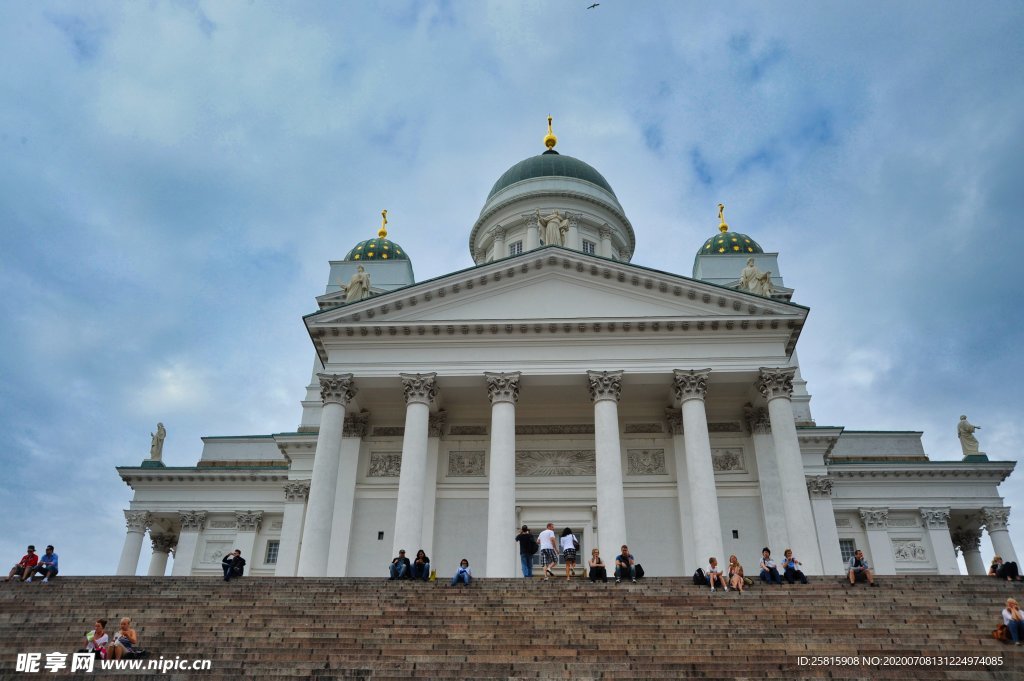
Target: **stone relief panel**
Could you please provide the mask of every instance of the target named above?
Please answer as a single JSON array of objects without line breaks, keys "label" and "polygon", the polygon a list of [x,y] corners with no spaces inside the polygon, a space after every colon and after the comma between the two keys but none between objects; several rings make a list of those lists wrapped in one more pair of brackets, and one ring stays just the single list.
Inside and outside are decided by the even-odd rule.
[{"label": "stone relief panel", "polygon": [[399,477],[401,465],[402,452],[371,452],[370,459],[367,475],[369,477]]},{"label": "stone relief panel", "polygon": [[450,451],[448,457],[448,464],[447,477],[483,477],[485,474],[485,451]]},{"label": "stone relief panel", "polygon": [[923,544],[918,540],[892,540],[893,554],[896,561],[903,562],[928,562],[928,554]]},{"label": "stone relief panel", "polygon": [[572,434],[591,435],[595,433],[593,424],[563,424],[559,425],[517,425],[515,431],[517,435],[538,435],[561,434]]},{"label": "stone relief panel", "polygon": [[486,426],[480,425],[454,425],[449,428],[449,435],[478,435],[480,436],[487,435],[487,430]]},{"label": "stone relief panel", "polygon": [[224,556],[233,549],[231,542],[227,541],[207,541],[200,557],[200,564],[219,564]]},{"label": "stone relief panel", "polygon": [[532,450],[528,451],[520,450],[516,452],[516,476],[586,476],[595,475],[596,471],[595,450],[566,450]]},{"label": "stone relief panel", "polygon": [[717,473],[745,473],[746,471],[742,448],[717,448],[712,450],[712,456],[713,470]]},{"label": "stone relief panel", "polygon": [[665,449],[629,449],[627,452],[628,474],[633,475],[667,475],[665,456]]},{"label": "stone relief panel", "polygon": [[848,518],[836,518],[836,527],[851,527],[853,522]]},{"label": "stone relief panel", "polygon": [[625,425],[624,432],[627,434],[640,434],[645,433],[660,434],[665,431],[661,423],[629,423]]}]

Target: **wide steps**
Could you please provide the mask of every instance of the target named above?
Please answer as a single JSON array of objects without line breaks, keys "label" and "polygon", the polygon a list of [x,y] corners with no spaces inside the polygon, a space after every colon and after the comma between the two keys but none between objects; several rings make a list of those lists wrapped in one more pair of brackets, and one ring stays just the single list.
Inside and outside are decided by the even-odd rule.
[{"label": "wide steps", "polygon": [[[990,636],[1005,598],[1022,590],[986,577],[884,577],[881,588],[849,587],[837,578],[817,578],[810,585],[756,586],[744,594],[698,589],[686,578],[646,578],[638,584],[591,584],[586,581],[476,580],[470,588],[451,588],[444,582],[389,582],[383,579],[320,579],[245,578],[227,583],[215,578],[58,578],[51,584],[0,584],[0,678],[32,678],[12,672],[17,652],[75,651],[95,617],[107,618],[112,630],[121,616],[131,616],[152,657],[211,658],[214,667],[209,672],[117,672],[132,678],[285,679],[553,679],[824,678],[847,679],[1024,679],[1024,650],[995,642]],[[1003,665],[962,667],[800,666],[798,656],[947,656],[955,654],[1001,656]]]}]

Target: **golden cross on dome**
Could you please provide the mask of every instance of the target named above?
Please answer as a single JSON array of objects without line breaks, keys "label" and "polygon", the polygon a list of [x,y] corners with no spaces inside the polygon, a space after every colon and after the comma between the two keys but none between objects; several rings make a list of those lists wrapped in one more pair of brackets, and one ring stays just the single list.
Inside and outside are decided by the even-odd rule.
[{"label": "golden cross on dome", "polygon": [[553,118],[550,114],[547,118],[548,122],[548,128],[547,135],[544,137],[543,141],[545,145],[548,149],[553,149],[557,142],[557,138],[554,134],[552,128],[552,122]]},{"label": "golden cross on dome", "polygon": [[728,231],[728,226],[724,219],[724,204],[720,203],[718,205],[719,210],[718,215],[720,221],[719,230],[723,233]]},{"label": "golden cross on dome", "polygon": [[378,232],[378,237],[383,239],[387,237],[387,231],[386,226],[388,222],[387,217],[387,209],[383,209],[381,213],[382,217],[382,224],[380,229]]}]

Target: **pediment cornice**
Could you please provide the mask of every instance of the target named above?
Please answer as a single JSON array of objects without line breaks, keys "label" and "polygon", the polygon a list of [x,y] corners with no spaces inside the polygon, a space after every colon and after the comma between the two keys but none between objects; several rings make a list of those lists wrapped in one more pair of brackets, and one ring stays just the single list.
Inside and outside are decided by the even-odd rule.
[{"label": "pediment cornice", "polygon": [[[327,361],[324,341],[332,337],[369,337],[518,336],[600,334],[739,334],[748,330],[785,335],[786,351],[791,354],[808,313],[807,307],[755,295],[682,276],[552,246],[539,249],[522,255],[466,269],[349,304],[341,305],[305,316],[306,327],[322,361]],[[537,317],[453,319],[429,318],[430,314],[489,297],[499,300],[500,292],[510,290],[510,283],[537,284],[547,278],[583,287],[600,287],[605,294],[658,305],[657,314],[563,317]],[[496,304],[492,307],[500,315],[503,306]]]}]

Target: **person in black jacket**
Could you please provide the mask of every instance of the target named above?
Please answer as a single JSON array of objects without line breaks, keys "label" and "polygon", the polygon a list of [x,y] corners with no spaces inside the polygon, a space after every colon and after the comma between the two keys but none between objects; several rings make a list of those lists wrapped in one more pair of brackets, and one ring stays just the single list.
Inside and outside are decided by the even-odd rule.
[{"label": "person in black jacket", "polygon": [[411,578],[411,565],[404,549],[401,549],[398,556],[393,559],[389,567],[390,576],[389,579],[392,580],[407,578]]},{"label": "person in black jacket", "polygon": [[243,576],[244,568],[246,564],[246,560],[242,558],[240,550],[236,549],[232,553],[226,554],[222,560],[222,565],[224,573],[224,581]]}]

